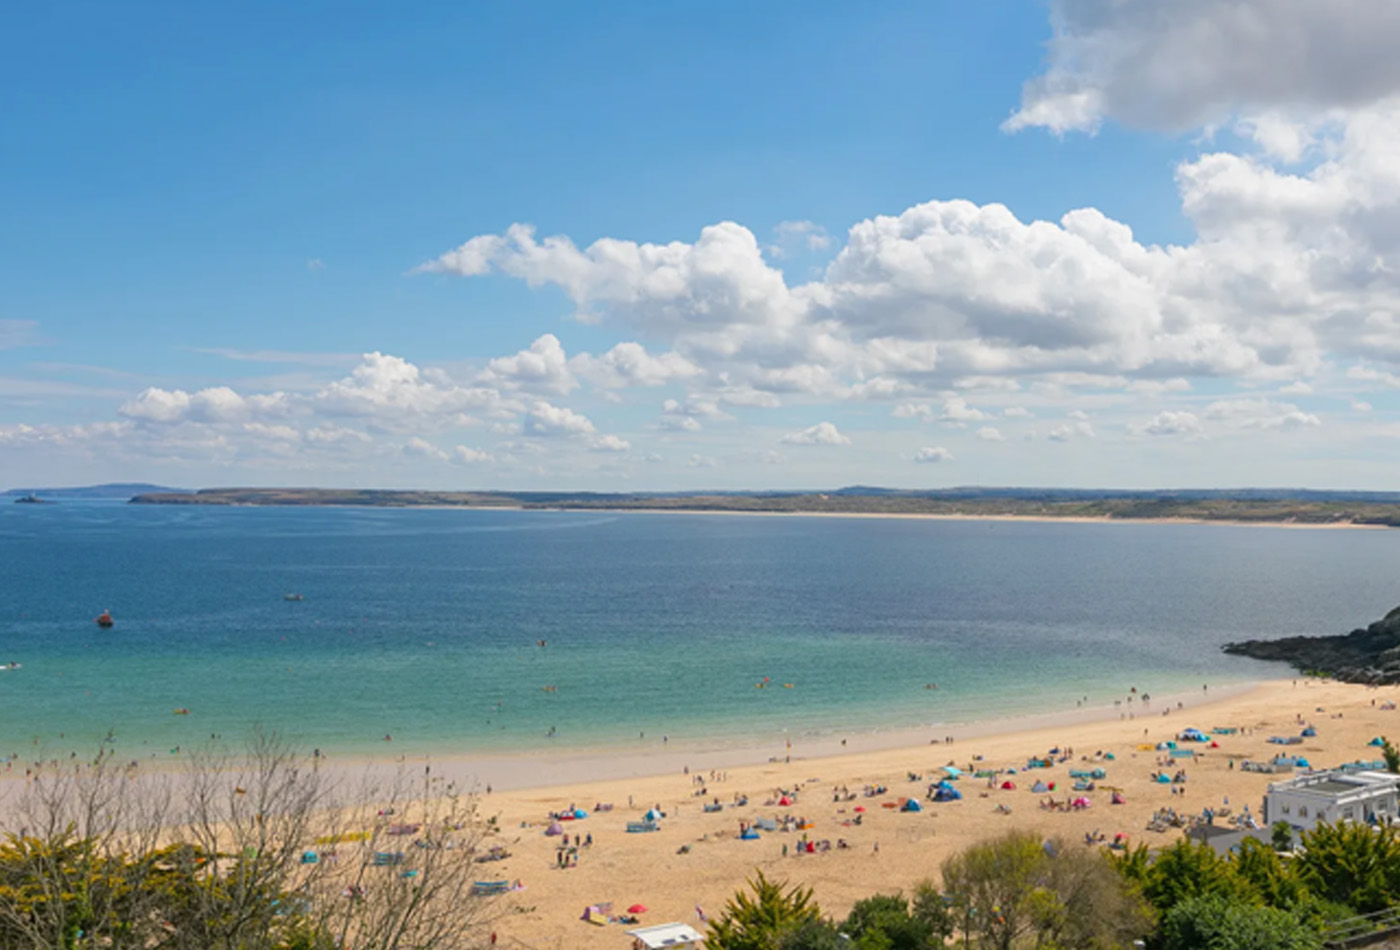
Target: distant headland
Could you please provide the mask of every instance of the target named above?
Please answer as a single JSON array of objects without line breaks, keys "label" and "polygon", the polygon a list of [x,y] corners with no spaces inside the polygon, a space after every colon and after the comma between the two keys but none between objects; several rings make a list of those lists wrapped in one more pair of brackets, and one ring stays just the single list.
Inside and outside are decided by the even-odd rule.
[{"label": "distant headland", "polygon": [[1291,637],[1274,640],[1255,640],[1226,644],[1224,652],[1264,660],[1288,662],[1299,671],[1332,677],[1343,682],[1385,685],[1400,683],[1400,607],[1396,607],[1380,620],[1344,635]]},{"label": "distant headland", "polygon": [[179,494],[183,490],[149,483],[107,483],[98,485],[77,487],[23,488],[10,489],[0,493],[0,498],[31,502],[47,502],[65,500],[109,500],[122,501],[144,494]]},{"label": "distant headland", "polygon": [[1400,526],[1400,493],[1267,489],[1159,491],[966,487],[930,490],[907,490],[857,486],[825,491],[648,492],[618,493],[525,491],[443,491],[306,488],[218,488],[187,492],[154,491],[135,494],[130,503],[177,505],[433,507],[814,514],[942,516],[947,517],[1124,520],[1171,520],[1327,526]]}]

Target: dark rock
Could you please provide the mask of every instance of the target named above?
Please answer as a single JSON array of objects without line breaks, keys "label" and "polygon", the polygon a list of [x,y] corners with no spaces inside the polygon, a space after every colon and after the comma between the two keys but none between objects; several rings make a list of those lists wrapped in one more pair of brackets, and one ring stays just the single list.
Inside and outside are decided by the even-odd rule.
[{"label": "dark rock", "polygon": [[1274,640],[1252,640],[1224,646],[1224,652],[1264,660],[1288,662],[1300,671],[1324,674],[1342,681],[1384,685],[1400,683],[1400,606],[1389,612],[1383,619],[1344,635],[1309,637],[1293,637]]}]

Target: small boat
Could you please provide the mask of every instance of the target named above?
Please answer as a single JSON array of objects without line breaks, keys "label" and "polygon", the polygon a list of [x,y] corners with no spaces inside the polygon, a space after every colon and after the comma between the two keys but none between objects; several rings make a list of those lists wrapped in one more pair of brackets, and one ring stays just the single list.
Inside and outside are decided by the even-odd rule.
[{"label": "small boat", "polygon": [[114,626],[114,620],[109,610],[104,610],[99,616],[95,618],[95,623],[100,627],[104,629],[110,628]]},{"label": "small boat", "polygon": [[14,503],[19,504],[43,504],[47,503],[32,492],[27,494],[14,498]]},{"label": "small boat", "polygon": [[13,661],[4,664],[0,664],[0,671],[14,670],[22,668],[22,664]]},{"label": "small boat", "polygon": [[186,707],[181,707],[173,710],[173,714],[178,715],[190,715],[190,710]]},{"label": "small boat", "polygon": [[286,593],[284,596],[284,600],[290,602],[298,602],[303,600],[303,595],[299,593]]}]

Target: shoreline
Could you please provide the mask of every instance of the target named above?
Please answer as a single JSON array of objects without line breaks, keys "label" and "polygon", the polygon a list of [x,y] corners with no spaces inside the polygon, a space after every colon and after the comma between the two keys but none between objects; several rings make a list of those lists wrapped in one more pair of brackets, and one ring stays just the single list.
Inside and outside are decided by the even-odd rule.
[{"label": "shoreline", "polygon": [[[1345,521],[1316,523],[1284,520],[1279,521],[1169,517],[1157,518],[1118,518],[1110,516],[1073,516],[965,513],[807,511],[622,507],[618,508],[588,507],[520,507],[511,509],[472,508],[467,510],[504,510],[626,514],[635,513],[793,518],[804,517],[872,519],[996,522],[1145,525],[1210,525],[1312,530],[1390,530],[1392,526]],[[467,509],[467,506],[420,506],[437,510]]]},{"label": "shoreline", "polygon": [[[1012,829],[1063,840],[1068,847],[1121,834],[1154,850],[1178,840],[1180,827],[1157,827],[1156,815],[1194,816],[1212,808],[1222,824],[1248,807],[1255,816],[1269,784],[1292,777],[1239,769],[1240,759],[1266,760],[1281,750],[1268,739],[1315,725],[1302,744],[1285,749],[1321,768],[1378,757],[1370,739],[1400,730],[1400,687],[1371,687],[1298,677],[1219,687],[1132,703],[992,720],[948,729],[952,744],[901,732],[806,743],[750,751],[678,749],[624,756],[535,756],[544,783],[523,772],[489,781],[487,760],[433,756],[427,764],[435,780],[457,780],[467,768],[493,787],[475,789],[477,811],[490,829],[488,842],[510,852],[506,859],[481,867],[482,879],[515,881],[522,889],[499,899],[496,928],[506,944],[612,950],[624,940],[625,926],[581,923],[583,908],[608,901],[616,907],[645,904],[645,925],[676,920],[704,929],[696,908],[713,917],[754,872],[812,889],[824,913],[840,917],[860,898],[912,888],[937,876],[944,860],[972,843]],[[337,784],[426,774],[423,760],[332,758],[317,767]],[[962,771],[957,802],[928,802],[927,787],[954,765]],[[764,831],[758,840],[739,840],[738,826],[760,819],[801,824],[797,832]],[[1157,745],[1190,727],[1210,732],[1209,742],[1181,744],[1190,757],[1164,752]],[[586,819],[564,824],[570,847],[546,833],[554,813],[575,808],[588,812]],[[1069,769],[1106,771],[1094,788],[1078,790]],[[651,807],[666,815],[649,834],[629,832]],[[906,797],[924,802],[920,813],[904,813],[897,807]],[[1068,809],[1068,797],[1090,796],[1093,807]],[[796,846],[807,839],[830,846],[802,854]],[[1157,773],[1177,773],[1179,781],[1159,782]],[[1031,787],[1037,780],[1055,784],[1049,791]],[[1110,803],[1110,791],[1121,794],[1123,804]]]},{"label": "shoreline", "polygon": [[1189,708],[1204,711],[1287,680],[1267,679],[1223,684],[1206,693],[1184,692],[1153,696],[1147,703],[1119,701],[1069,709],[1019,713],[963,722],[858,729],[815,736],[794,734],[784,739],[708,743],[692,740],[658,745],[634,741],[560,749],[531,749],[510,753],[433,752],[386,756],[329,753],[323,760],[331,768],[347,774],[392,770],[405,766],[422,767],[463,776],[483,788],[488,785],[501,791],[544,792],[583,781],[604,782],[655,778],[683,771],[729,770],[777,764],[834,760],[872,753],[907,753],[937,750],[962,741],[1005,738],[1029,732],[1142,720],[1151,722],[1165,713]]},{"label": "shoreline", "polygon": [[1263,520],[1196,518],[1171,516],[1156,518],[1133,517],[1121,518],[1108,515],[1076,515],[973,513],[793,510],[756,510],[705,508],[624,506],[620,507],[566,506],[510,504],[496,505],[311,503],[271,504],[240,501],[201,503],[152,502],[140,503],[153,507],[236,508],[243,509],[325,509],[382,511],[474,511],[550,512],[584,514],[645,514],[800,518],[805,517],[828,518],[993,522],[1147,525],[1210,525],[1308,530],[1389,530],[1394,526],[1350,521],[1311,522],[1285,519]]}]

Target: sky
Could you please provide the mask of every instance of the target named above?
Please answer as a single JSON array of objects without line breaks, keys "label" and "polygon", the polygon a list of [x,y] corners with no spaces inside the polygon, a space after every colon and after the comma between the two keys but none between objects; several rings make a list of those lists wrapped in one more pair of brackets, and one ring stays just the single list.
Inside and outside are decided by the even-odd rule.
[{"label": "sky", "polygon": [[1400,484],[1400,4],[1361,0],[1092,0],[665,2],[355,5],[308,3],[59,3],[12,9],[0,37],[0,488],[136,480],[188,487],[278,485],[460,489],[668,490],[1009,485],[1145,488],[1263,486],[1392,489]]}]

